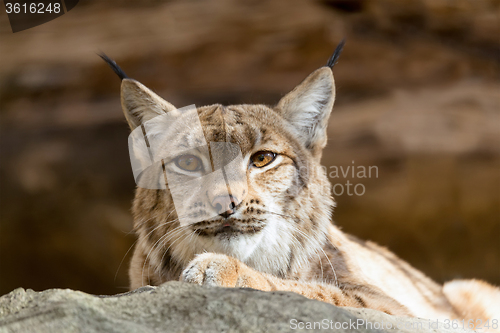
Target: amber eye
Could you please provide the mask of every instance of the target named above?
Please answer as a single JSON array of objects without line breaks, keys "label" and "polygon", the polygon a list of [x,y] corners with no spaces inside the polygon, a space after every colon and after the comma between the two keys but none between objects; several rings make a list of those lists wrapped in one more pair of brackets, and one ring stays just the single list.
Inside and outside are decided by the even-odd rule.
[{"label": "amber eye", "polygon": [[202,165],[202,163],[200,159],[194,155],[186,154],[187,155],[182,155],[176,158],[175,160],[175,164],[180,168],[183,170],[188,171],[197,171],[201,169]]},{"label": "amber eye", "polygon": [[266,151],[260,151],[251,156],[251,160],[254,166],[258,167],[259,168],[263,167],[269,164],[275,159],[276,155],[275,153]]}]

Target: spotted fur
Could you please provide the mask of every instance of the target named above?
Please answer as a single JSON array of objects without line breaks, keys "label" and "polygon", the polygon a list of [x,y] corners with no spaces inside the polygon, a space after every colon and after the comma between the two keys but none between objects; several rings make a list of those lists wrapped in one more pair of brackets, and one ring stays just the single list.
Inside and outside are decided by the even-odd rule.
[{"label": "spotted fur", "polygon": [[[466,315],[472,318],[489,318],[480,299],[474,299],[475,291],[481,290],[481,297],[499,305],[498,289],[483,283],[449,283],[445,289],[384,248],[346,234],[330,222],[335,203],[331,195],[331,186],[324,171],[320,166],[321,153],[326,143],[326,128],[335,97],[335,90],[332,72],[329,67],[323,67],[314,72],[275,106],[255,105],[213,105],[196,108],[207,141],[236,143],[241,149],[248,186],[229,216],[218,215],[214,218],[202,218],[215,208],[203,201],[188,201],[190,211],[200,217],[200,222],[185,226],[180,226],[169,190],[137,189],[133,205],[134,225],[138,237],[130,267],[131,290],[148,284],[157,285],[170,280],[179,280],[197,284],[230,287],[249,287],[267,291],[286,290],[340,306],[365,307],[380,310],[390,314],[406,315],[427,318],[459,318]],[[175,107],[135,80],[122,78],[122,107],[132,129],[161,114],[178,112]],[[191,127],[177,129],[176,135],[163,138],[172,146],[182,146],[183,142],[196,141]],[[258,151],[276,152],[276,160],[262,168],[253,167],[249,158]],[[218,188],[202,188],[209,203],[217,194]],[[152,129],[148,135],[164,135],[161,128]],[[188,174],[177,174],[182,179],[190,179]],[[165,172],[175,172],[165,166]]]}]

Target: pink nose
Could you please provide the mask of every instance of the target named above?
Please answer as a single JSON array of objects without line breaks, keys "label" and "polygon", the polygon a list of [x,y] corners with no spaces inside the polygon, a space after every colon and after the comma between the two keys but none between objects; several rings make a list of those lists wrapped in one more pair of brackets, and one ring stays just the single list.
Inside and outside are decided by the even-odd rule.
[{"label": "pink nose", "polygon": [[225,195],[223,196],[219,196],[214,199],[212,203],[212,205],[216,210],[219,215],[224,217],[226,218],[233,214],[235,212],[235,208],[239,203],[236,198],[231,195],[227,196]]}]

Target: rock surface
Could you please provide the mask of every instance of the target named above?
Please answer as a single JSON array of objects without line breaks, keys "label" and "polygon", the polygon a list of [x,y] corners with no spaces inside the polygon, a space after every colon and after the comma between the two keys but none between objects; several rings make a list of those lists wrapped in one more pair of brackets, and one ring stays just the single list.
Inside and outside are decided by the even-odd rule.
[{"label": "rock surface", "polygon": [[[338,332],[453,332],[440,326],[429,329],[429,320],[390,316],[381,312],[365,309],[340,308],[322,302],[311,300],[290,292],[265,292],[249,289],[238,289],[211,287],[203,287],[177,282],[170,282],[158,287],[144,287],[132,292],[111,296],[96,296],[73,290],[52,289],[41,292],[19,288],[0,298],[0,332],[121,332],[277,332],[300,331],[298,323],[320,322],[324,325],[333,325],[329,329]],[[383,324],[385,328],[377,329],[368,327],[360,321],[373,323],[374,327]],[[304,326],[305,331],[321,330],[316,323],[316,329],[308,329]],[[344,328],[335,329],[335,322],[338,326],[343,324]],[[387,329],[390,325],[394,329]]]}]

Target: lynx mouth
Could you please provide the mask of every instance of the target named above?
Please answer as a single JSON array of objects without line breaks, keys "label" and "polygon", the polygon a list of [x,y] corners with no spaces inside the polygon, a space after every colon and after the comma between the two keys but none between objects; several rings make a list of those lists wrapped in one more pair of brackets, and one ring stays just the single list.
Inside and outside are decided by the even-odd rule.
[{"label": "lynx mouth", "polygon": [[212,237],[219,236],[235,236],[245,234],[258,234],[264,227],[266,223],[262,220],[253,218],[244,220],[242,219],[230,218],[228,219],[221,219],[213,221],[205,221],[197,223],[193,225],[194,231],[200,236]]}]

